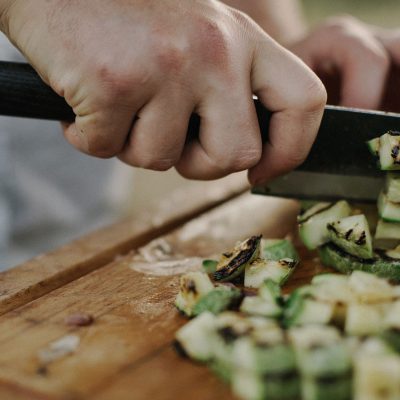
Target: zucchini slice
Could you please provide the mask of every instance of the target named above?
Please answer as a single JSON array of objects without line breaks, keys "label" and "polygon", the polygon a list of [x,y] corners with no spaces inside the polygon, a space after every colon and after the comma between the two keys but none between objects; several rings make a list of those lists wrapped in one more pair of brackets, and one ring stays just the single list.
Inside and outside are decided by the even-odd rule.
[{"label": "zucchini slice", "polygon": [[298,398],[300,391],[300,379],[296,372],[260,376],[244,369],[238,369],[234,374],[232,381],[232,388],[235,395],[244,400],[294,400]]},{"label": "zucchini slice", "polygon": [[206,311],[208,311],[214,314],[218,314],[237,305],[242,297],[241,290],[235,287],[219,286],[210,291],[199,299],[193,307],[192,311],[192,315],[196,316]]},{"label": "zucchini slice", "polygon": [[378,137],[367,141],[368,150],[369,149],[371,153],[371,154],[377,157],[379,157],[380,143],[380,138]]},{"label": "zucchini slice", "polygon": [[349,335],[364,336],[375,335],[381,333],[386,307],[380,304],[349,304],[347,308],[345,327],[345,332]]},{"label": "zucchini slice", "polygon": [[333,268],[342,273],[347,274],[357,270],[362,271],[369,272],[377,276],[395,281],[400,282],[400,260],[396,260],[385,256],[384,252],[376,252],[374,259],[363,260],[347,253],[333,244],[328,244],[323,246],[319,250],[319,254],[321,261],[325,266]]},{"label": "zucchini slice", "polygon": [[193,359],[200,362],[206,362],[210,360],[214,357],[213,340],[213,335],[215,335],[216,325],[216,318],[212,313],[204,312],[199,316],[190,321],[176,332],[175,337],[179,350],[184,352],[188,356]]},{"label": "zucchini slice", "polygon": [[176,298],[175,303],[176,307],[183,313],[188,316],[193,316],[193,309],[197,302],[204,296],[210,292],[214,289],[214,287],[210,279],[206,273],[200,272],[191,272],[181,276],[180,281],[180,290]]},{"label": "zucchini slice", "polygon": [[384,190],[386,194],[389,201],[396,203],[400,203],[400,177],[398,173],[387,173],[386,175],[385,188]]},{"label": "zucchini slice", "polygon": [[299,256],[291,240],[287,239],[263,239],[261,242],[262,254],[262,258],[270,260],[278,261],[285,258],[289,258],[294,260],[299,261]]},{"label": "zucchini slice", "polygon": [[281,296],[280,286],[275,282],[271,280],[267,279],[262,285],[259,289],[258,296],[249,296],[245,297],[240,307],[240,311],[246,314],[255,315],[273,318],[279,318],[282,314],[282,309],[281,305],[283,300]]},{"label": "zucchini slice", "polygon": [[374,247],[379,248],[385,249],[392,248],[400,244],[400,223],[395,223],[387,222],[379,219],[377,226],[374,239]]},{"label": "zucchini slice", "polygon": [[380,137],[379,160],[381,170],[400,170],[400,132],[391,130],[386,133]]},{"label": "zucchini slice", "polygon": [[247,266],[245,270],[244,285],[246,287],[255,288],[259,288],[267,278],[281,285],[283,285],[292,274],[297,266],[298,262],[292,259],[282,259],[278,261],[261,259],[256,259]]},{"label": "zucchini slice", "polygon": [[255,339],[251,337],[242,338],[235,342],[233,353],[234,364],[236,369],[244,369],[257,374],[287,374],[296,371],[296,363],[294,353],[292,348],[285,340],[283,331],[281,329],[272,331],[268,338],[266,334],[263,339]]},{"label": "zucchini slice", "polygon": [[331,241],[347,253],[363,259],[369,259],[373,258],[372,240],[367,220],[363,214],[346,217],[327,224],[328,234]]},{"label": "zucchini slice", "polygon": [[379,217],[385,221],[390,222],[400,222],[400,204],[389,201],[386,195],[382,192],[381,192],[378,199],[378,209]]},{"label": "zucchini slice", "polygon": [[387,347],[377,339],[368,339],[361,347],[354,361],[354,400],[394,400],[400,398],[400,358],[391,349]]},{"label": "zucchini slice", "polygon": [[317,324],[328,324],[333,318],[335,306],[333,303],[329,303],[316,300],[311,295],[313,289],[310,285],[309,287],[303,287],[292,292],[284,308],[283,325],[287,328],[300,325]]},{"label": "zucchini slice", "polygon": [[298,217],[299,229],[299,234],[302,241],[307,248],[311,250],[320,246],[329,241],[329,235],[327,225],[329,223],[350,215],[351,209],[349,205],[346,201],[343,200],[336,203],[319,203],[309,209]]},{"label": "zucchini slice", "polygon": [[260,248],[261,236],[253,236],[248,239],[236,245],[232,251],[223,253],[214,273],[214,279],[218,281],[230,281],[239,276],[243,273],[246,266],[259,257],[260,253]]},{"label": "zucchini slice", "polygon": [[204,272],[206,272],[208,274],[214,274],[216,270],[218,263],[218,261],[217,260],[207,259],[205,260],[203,260],[202,265]]}]

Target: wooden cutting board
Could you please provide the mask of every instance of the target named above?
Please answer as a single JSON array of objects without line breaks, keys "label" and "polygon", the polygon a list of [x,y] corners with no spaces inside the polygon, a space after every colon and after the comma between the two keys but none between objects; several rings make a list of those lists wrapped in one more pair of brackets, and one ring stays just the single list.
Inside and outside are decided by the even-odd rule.
[{"label": "wooden cutting board", "polygon": [[[143,220],[137,225],[130,221],[93,234],[49,255],[43,256],[0,276],[0,365],[0,399],[113,399],[173,400],[186,399],[232,399],[229,389],[215,378],[206,368],[179,357],[171,347],[175,331],[187,321],[172,306],[178,289],[179,273],[198,268],[202,259],[217,254],[231,247],[236,241],[261,232],[266,237],[282,237],[293,232],[298,206],[294,201],[255,196],[248,194],[237,196],[245,187],[240,180],[211,196],[208,189],[186,195],[184,202],[174,199],[174,210],[159,218],[157,228]],[[286,292],[310,280],[311,276],[323,270],[314,254],[299,247],[302,258],[301,265],[286,287]],[[40,355],[52,342],[71,334],[79,343],[74,352],[45,363]],[[72,327],[65,324],[65,317],[78,312],[88,313],[94,317],[94,323],[85,327]]]}]

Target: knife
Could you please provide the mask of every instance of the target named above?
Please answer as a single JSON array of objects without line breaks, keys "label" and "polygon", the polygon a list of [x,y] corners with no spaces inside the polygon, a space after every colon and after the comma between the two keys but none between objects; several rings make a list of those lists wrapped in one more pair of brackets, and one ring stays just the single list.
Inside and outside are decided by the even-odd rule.
[{"label": "knife", "polygon": [[[383,183],[384,174],[378,170],[375,159],[369,152],[365,142],[390,130],[400,130],[400,114],[361,110],[331,106],[326,106],[317,138],[305,162],[294,171],[270,183],[265,187],[254,187],[253,193],[299,198],[325,199],[330,200],[341,198],[375,202]],[[0,62],[0,115],[67,121],[73,121],[75,116],[70,106],[47,85],[41,79],[30,65],[21,63]],[[255,104],[260,127],[264,140],[268,140],[268,130],[271,113],[265,109],[259,101],[255,99]],[[196,137],[199,131],[200,117],[193,113],[188,129],[188,137]]]}]

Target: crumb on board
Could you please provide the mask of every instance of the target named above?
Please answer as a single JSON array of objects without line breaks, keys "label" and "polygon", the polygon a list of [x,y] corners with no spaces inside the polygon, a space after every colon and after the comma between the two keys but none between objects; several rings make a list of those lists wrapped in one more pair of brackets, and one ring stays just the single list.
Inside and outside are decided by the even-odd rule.
[{"label": "crumb on board", "polygon": [[87,313],[79,312],[77,313],[71,314],[67,316],[64,320],[65,324],[68,326],[79,327],[83,327],[91,325],[94,321],[94,320],[93,316]]},{"label": "crumb on board", "polygon": [[48,344],[48,346],[38,351],[38,359],[42,366],[46,365],[56,360],[66,356],[75,352],[79,345],[80,341],[80,337],[76,335],[70,334],[72,335],[66,335]]}]

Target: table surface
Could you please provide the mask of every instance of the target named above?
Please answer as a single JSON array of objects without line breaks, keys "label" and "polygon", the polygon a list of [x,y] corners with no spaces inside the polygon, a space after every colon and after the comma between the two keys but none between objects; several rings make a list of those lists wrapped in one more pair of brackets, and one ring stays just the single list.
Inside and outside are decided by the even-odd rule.
[{"label": "table surface", "polygon": [[[253,234],[261,234],[265,237],[283,237],[294,231],[298,205],[295,201],[241,194],[248,188],[242,178],[234,178],[220,187],[217,182],[187,193],[176,193],[139,218],[127,220],[82,238],[49,254],[44,255],[0,275],[0,399],[97,399],[150,399],[155,400],[178,399],[233,399],[229,389],[209,372],[206,368],[179,357],[171,347],[175,331],[187,321],[175,309],[173,304],[178,288],[179,273],[200,267],[202,258],[210,257],[231,247],[237,241]],[[313,275],[324,270],[315,254],[300,247],[301,264],[286,286],[284,291],[289,291],[301,284],[308,282]],[[39,355],[52,343],[66,335],[76,335],[80,340],[74,352],[45,363]],[[71,327],[65,323],[65,318],[77,312],[93,315],[94,323],[84,327]]]}]

